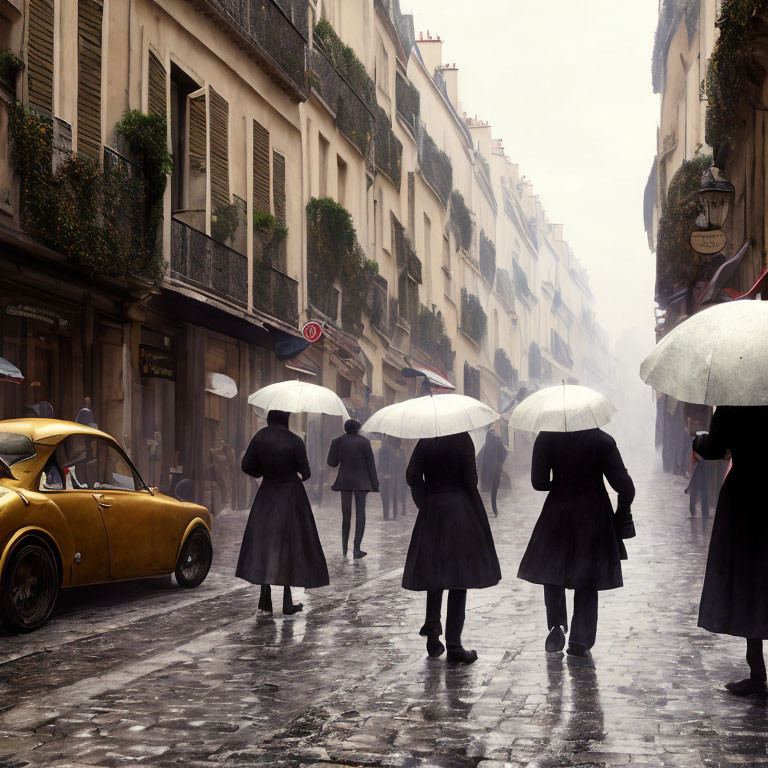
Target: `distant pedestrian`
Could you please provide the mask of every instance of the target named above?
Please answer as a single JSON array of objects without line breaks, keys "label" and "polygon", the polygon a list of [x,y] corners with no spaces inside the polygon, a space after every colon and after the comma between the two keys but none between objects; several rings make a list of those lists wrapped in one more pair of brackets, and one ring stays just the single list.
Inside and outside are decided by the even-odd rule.
[{"label": "distant pedestrian", "polygon": [[272,613],[271,585],[283,585],[283,613],[290,615],[302,610],[303,604],[293,604],[291,586],[313,588],[329,585],[328,570],[312,512],[303,484],[311,475],[304,442],[288,429],[289,413],[273,410],[268,413],[266,426],[254,436],[242,460],[242,471],[251,476],[263,479],[253,503],[244,535],[236,572],[237,577],[262,586],[258,608]]},{"label": "distant pedestrian", "polygon": [[351,526],[352,501],[354,497],[356,515],[353,554],[354,559],[361,559],[368,553],[361,550],[366,521],[366,493],[379,491],[379,485],[373,453],[369,440],[359,433],[361,425],[359,421],[351,419],[344,423],[345,434],[332,440],[327,461],[330,467],[339,467],[339,472],[331,489],[341,492],[342,516],[342,549],[344,557],[347,557],[348,543]]},{"label": "distant pedestrian", "polygon": [[[541,432],[534,443],[531,476],[533,489],[549,492],[520,565],[517,577],[543,586],[549,632],[545,644],[546,652],[563,651],[568,626],[565,589],[575,589],[574,606],[567,654],[588,659],[596,637],[598,613],[598,592],[623,586],[620,559],[627,559],[622,537],[634,535],[630,507],[636,492],[613,437],[595,428],[573,432]],[[604,482],[604,476],[619,496],[615,515]]]},{"label": "distant pedestrian", "polygon": [[721,460],[730,451],[732,464],[720,492],[711,535],[706,571],[699,609],[698,625],[712,632],[746,638],[746,659],[750,669],[750,678],[726,684],[727,691],[738,696],[767,696],[766,669],[763,654],[763,640],[768,637],[768,516],[765,511],[764,480],[766,461],[765,435],[768,430],[768,406],[718,406],[713,416],[709,433],[697,435],[693,442],[693,450],[707,460]]},{"label": "distant pedestrian", "polygon": [[485,490],[490,491],[493,515],[498,517],[497,498],[498,490],[501,482],[503,469],[508,453],[501,439],[493,427],[487,431],[485,443],[478,457],[478,462],[480,469],[480,485]]},{"label": "distant pedestrian", "polygon": [[465,616],[467,589],[478,589],[493,586],[502,578],[486,511],[477,488],[478,480],[474,446],[469,434],[464,432],[442,437],[420,439],[416,446],[407,469],[407,480],[419,511],[413,531],[406,561],[402,583],[404,589],[427,592],[426,618],[419,634],[427,637],[427,651],[430,657],[440,656],[446,650],[439,638],[442,633],[441,612],[443,590],[449,590],[445,634],[448,660],[472,664],[477,658],[476,651],[463,649],[461,638]]},{"label": "distant pedestrian", "polygon": [[692,450],[692,455],[691,459],[692,465],[691,473],[689,483],[684,492],[689,495],[689,513],[691,518],[695,517],[697,506],[700,506],[702,519],[708,519],[709,515],[709,504],[708,489],[710,481],[709,467],[699,454]]},{"label": "distant pedestrian", "polygon": [[378,458],[378,468],[383,508],[383,519],[388,520],[391,512],[393,521],[398,518],[398,507],[401,511],[401,516],[405,516],[407,499],[405,475],[406,467],[405,455],[399,438],[385,436],[380,447]]}]

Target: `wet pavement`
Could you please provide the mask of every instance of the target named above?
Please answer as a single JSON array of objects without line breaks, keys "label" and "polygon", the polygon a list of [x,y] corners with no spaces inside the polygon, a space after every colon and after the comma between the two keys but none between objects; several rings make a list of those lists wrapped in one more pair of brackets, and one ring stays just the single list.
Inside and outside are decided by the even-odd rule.
[{"label": "wet pavement", "polygon": [[315,512],[331,575],[330,587],[293,596],[305,602],[304,612],[289,618],[256,616],[257,589],[234,578],[233,572],[246,512],[229,513],[217,518],[215,563],[209,579],[197,590],[181,590],[169,579],[64,592],[51,624],[31,636],[0,635],[0,768],[27,766],[200,766],[387,766],[407,768],[539,768],[638,765],[688,767],[768,764],[768,719],[764,702],[730,698],[721,684],[746,676],[742,640],[712,635],[696,628],[696,614],[710,525],[688,517],[684,480],[630,465],[639,490],[633,510],[639,535],[629,543],[624,589],[601,593],[599,626],[593,666],[580,665],[542,650],[546,630],[541,589],[514,578],[519,560],[543,499],[519,477],[500,505],[500,518],[491,520],[504,578],[496,588],[469,593],[464,645],[478,650],[480,661],[466,668],[428,659],[419,633],[425,597],[399,587],[413,517],[383,522],[378,497],[371,497],[364,547],[369,557],[356,563],[340,558],[338,497],[332,496]]}]

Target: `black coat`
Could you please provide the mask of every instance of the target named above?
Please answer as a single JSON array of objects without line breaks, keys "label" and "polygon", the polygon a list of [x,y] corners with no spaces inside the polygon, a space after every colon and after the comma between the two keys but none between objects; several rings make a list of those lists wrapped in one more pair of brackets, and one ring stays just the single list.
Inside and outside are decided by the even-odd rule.
[{"label": "black coat", "polygon": [[327,461],[328,465],[332,467],[340,467],[336,480],[331,488],[336,491],[371,491],[378,492],[379,486],[374,457],[370,442],[366,437],[358,434],[345,434],[334,439],[331,444]]},{"label": "black coat", "polygon": [[[617,533],[617,527],[624,519],[631,519],[630,507],[635,494],[634,486],[613,438],[598,428],[570,433],[541,432],[534,443],[531,473],[532,485],[536,490],[549,492],[518,571],[518,577],[534,583],[557,585],[569,588],[593,587],[601,591],[623,586],[620,559],[626,558],[626,551]],[[616,517],[604,482],[604,476],[618,495]]]},{"label": "black coat", "polygon": [[236,572],[237,576],[255,584],[287,585],[311,588],[329,585],[328,570],[312,512],[302,481],[307,480],[311,475],[303,440],[284,426],[276,424],[270,424],[254,436],[242,460],[242,470],[248,475],[264,478],[254,500],[245,531]]},{"label": "black coat", "polygon": [[477,489],[477,475],[474,446],[468,432],[448,436],[418,440],[406,472],[406,478],[419,511],[414,527],[405,565],[402,587],[414,591],[446,589],[486,588],[497,584],[502,577],[486,512]]},{"label": "black coat", "polygon": [[695,437],[693,449],[705,459],[724,459],[727,450],[731,453],[732,465],[720,492],[711,536],[705,577],[700,604],[698,625],[710,631],[743,637],[768,639],[768,511],[765,500],[766,449],[765,436],[768,431],[768,406],[752,407],[720,406],[714,413],[709,434]]},{"label": "black coat", "polygon": [[492,429],[487,435],[485,442],[478,454],[477,459],[479,474],[480,485],[481,489],[487,491],[492,489],[495,478],[500,477],[508,452],[501,439]]},{"label": "black coat", "polygon": [[379,450],[377,466],[378,471],[381,475],[381,481],[390,481],[394,483],[401,483],[405,481],[406,461],[405,452],[400,448],[396,449],[384,439]]}]

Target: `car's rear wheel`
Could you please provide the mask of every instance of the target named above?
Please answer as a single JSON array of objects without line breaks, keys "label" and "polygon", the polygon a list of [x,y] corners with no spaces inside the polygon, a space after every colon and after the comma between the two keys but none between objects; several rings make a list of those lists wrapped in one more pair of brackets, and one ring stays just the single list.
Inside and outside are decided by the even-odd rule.
[{"label": "car's rear wheel", "polygon": [[191,588],[196,587],[204,581],[210,569],[213,555],[212,545],[209,533],[202,525],[192,531],[183,545],[175,570],[175,576],[179,585]]},{"label": "car's rear wheel", "polygon": [[59,590],[59,576],[55,557],[47,544],[38,538],[28,537],[20,541],[13,550],[3,570],[0,586],[0,618],[6,627],[15,632],[30,632],[44,625],[50,617],[55,605]]}]

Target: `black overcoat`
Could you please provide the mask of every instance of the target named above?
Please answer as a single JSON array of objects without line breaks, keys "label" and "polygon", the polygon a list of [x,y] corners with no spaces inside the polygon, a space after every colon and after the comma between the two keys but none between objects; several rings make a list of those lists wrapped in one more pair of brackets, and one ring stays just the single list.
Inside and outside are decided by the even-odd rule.
[{"label": "black overcoat", "polygon": [[419,511],[414,527],[405,565],[402,587],[414,591],[445,589],[485,588],[497,584],[502,576],[486,512],[478,492],[474,445],[468,432],[448,436],[418,440],[406,472],[406,478]]},{"label": "black overcoat", "polygon": [[[621,587],[623,583],[620,560],[626,557],[626,551],[617,531],[619,522],[631,517],[630,507],[634,497],[635,489],[613,438],[598,428],[574,432],[541,432],[534,443],[531,473],[533,489],[549,492],[520,565],[518,577],[534,583],[557,585],[574,589],[589,587],[603,590]],[[604,481],[604,476],[618,495],[616,517]]]},{"label": "black overcoat", "polygon": [[485,443],[478,453],[477,460],[479,474],[480,488],[485,491],[491,490],[496,477],[501,475],[508,452],[501,439],[494,430],[487,432]]},{"label": "black overcoat", "polygon": [[370,442],[367,438],[359,434],[345,434],[332,440],[329,452],[327,462],[330,467],[340,467],[337,477],[332,487],[333,491],[371,491],[378,492],[379,486],[374,457]]},{"label": "black overcoat", "polygon": [[720,492],[711,536],[705,576],[699,611],[698,626],[713,632],[743,637],[768,639],[768,510],[765,499],[765,475],[767,463],[765,436],[768,432],[768,406],[745,407],[721,406],[715,410],[709,433],[695,437],[693,449],[705,459],[723,459],[729,450],[733,462]]},{"label": "black overcoat", "polygon": [[311,475],[304,441],[281,424],[271,423],[254,436],[242,460],[242,470],[251,477],[264,477],[253,503],[245,531],[235,575],[255,584],[287,585],[309,588],[329,585],[327,566],[310,505],[303,484]]}]

